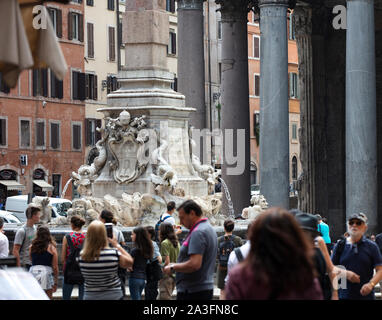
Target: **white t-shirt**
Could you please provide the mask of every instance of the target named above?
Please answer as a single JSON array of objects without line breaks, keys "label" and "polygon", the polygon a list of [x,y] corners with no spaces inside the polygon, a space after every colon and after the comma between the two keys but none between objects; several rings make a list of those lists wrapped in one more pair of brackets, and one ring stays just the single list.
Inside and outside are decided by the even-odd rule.
[{"label": "white t-shirt", "polygon": [[[176,223],[175,224],[175,220],[171,215],[166,212],[166,213],[163,214],[161,218],[161,219],[163,222],[161,223],[168,223],[172,225],[173,227]],[[167,218],[165,217],[169,216],[171,217]],[[166,218],[167,219],[163,221],[163,219]]]},{"label": "white t-shirt", "polygon": [[[239,262],[237,258],[236,253],[233,251],[232,251],[229,256],[227,271],[227,275],[225,279],[225,283],[227,283],[229,278],[229,273]],[[245,244],[240,247],[240,250],[242,254],[244,259],[248,256],[250,249],[250,242],[248,239]]]},{"label": "white t-shirt", "polygon": [[3,258],[8,257],[9,253],[9,242],[7,237],[0,231],[0,258]]}]

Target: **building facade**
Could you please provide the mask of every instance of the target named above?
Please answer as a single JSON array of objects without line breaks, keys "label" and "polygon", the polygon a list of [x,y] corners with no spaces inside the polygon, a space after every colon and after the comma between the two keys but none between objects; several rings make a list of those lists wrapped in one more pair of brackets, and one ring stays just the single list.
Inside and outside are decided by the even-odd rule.
[{"label": "building facade", "polygon": [[[81,75],[84,70],[84,36],[83,32],[84,4],[80,1],[73,1],[66,5],[52,3],[46,5],[68,66],[67,72],[63,81],[59,81],[51,70],[47,69],[27,70],[21,73],[16,87],[10,90],[2,83],[0,97],[0,203],[4,204],[7,196],[22,194],[48,195],[55,197],[59,197],[70,178],[71,172],[76,170],[83,162],[84,154],[84,143],[83,136],[85,113],[84,93],[85,89],[84,81]],[[68,183],[65,197],[71,199],[73,195],[72,185]]]}]

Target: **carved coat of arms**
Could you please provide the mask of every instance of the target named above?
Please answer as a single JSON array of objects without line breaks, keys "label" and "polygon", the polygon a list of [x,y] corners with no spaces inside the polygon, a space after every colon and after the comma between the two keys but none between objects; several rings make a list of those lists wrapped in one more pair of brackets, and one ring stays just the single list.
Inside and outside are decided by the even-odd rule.
[{"label": "carved coat of arms", "polygon": [[107,127],[110,133],[109,134],[108,146],[113,158],[111,162],[110,167],[113,172],[114,180],[119,183],[129,183],[135,181],[146,169],[149,160],[144,158],[145,150],[145,145],[148,140],[149,136],[144,119],[144,116],[135,118],[131,120],[130,114],[126,111],[122,111],[117,119],[108,119]]}]

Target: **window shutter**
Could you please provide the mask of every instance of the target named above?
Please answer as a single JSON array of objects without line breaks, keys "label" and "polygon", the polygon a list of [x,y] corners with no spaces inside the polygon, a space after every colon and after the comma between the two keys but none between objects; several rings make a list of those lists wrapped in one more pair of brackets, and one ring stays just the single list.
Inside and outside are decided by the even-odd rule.
[{"label": "window shutter", "polygon": [[56,78],[55,84],[56,86],[56,98],[63,99],[63,81],[61,81]]},{"label": "window shutter", "polygon": [[91,144],[91,120],[87,119],[84,120],[85,128],[85,142],[86,146],[92,145]]},{"label": "window shutter", "polygon": [[94,58],[94,27],[92,23],[87,23],[87,27],[88,41],[88,57],[93,58]]},{"label": "window shutter", "polygon": [[299,83],[299,76],[297,73],[295,79],[296,77],[296,97],[298,100],[300,96]]},{"label": "window shutter", "polygon": [[111,27],[109,27],[109,60],[111,61],[115,61],[115,28]]},{"label": "window shutter", "polygon": [[38,122],[37,123],[37,130],[36,145],[42,147],[40,146],[44,146],[44,140],[45,133],[44,122],[40,122],[42,121]]},{"label": "window shutter", "polygon": [[94,100],[98,100],[98,79],[97,75],[94,75],[94,86],[93,90],[94,90],[93,94],[93,98]]},{"label": "window shutter", "polygon": [[176,76],[174,79],[174,91],[178,92],[177,91],[178,87],[177,89],[178,85],[178,79]]},{"label": "window shutter", "polygon": [[38,90],[38,71],[37,69],[33,69],[32,72],[32,82],[33,92],[33,96],[37,96]]},{"label": "window shutter", "polygon": [[[96,130],[95,136],[95,140],[96,142],[100,140],[101,138],[101,133]],[[102,121],[101,119],[97,119],[96,122],[96,128],[102,128]]]},{"label": "window shutter", "polygon": [[71,12],[69,12],[68,17],[68,39],[71,40],[73,39],[73,13]]},{"label": "window shutter", "polygon": [[41,69],[41,76],[42,84],[41,82],[42,88],[42,96],[47,97],[48,97],[48,82],[47,69]]},{"label": "window shutter", "polygon": [[6,145],[6,119],[0,119],[0,145]]},{"label": "window shutter", "polygon": [[78,75],[79,73],[75,71],[72,71],[72,98],[73,100],[77,100],[78,98]]},{"label": "window shutter", "polygon": [[79,14],[78,17],[79,24],[78,29],[79,27],[78,31],[79,41],[82,42],[84,41],[84,27],[83,23],[84,23],[83,15],[81,14]]},{"label": "window shutter", "polygon": [[292,76],[291,78],[292,74],[291,73],[287,74],[289,75],[288,79],[289,93],[289,97],[290,99],[293,95],[293,87]]},{"label": "window shutter", "polygon": [[90,99],[90,87],[89,89],[90,82],[89,84],[90,76],[92,75],[88,74],[85,74],[85,97],[86,99]]},{"label": "window shutter", "polygon": [[175,11],[175,0],[170,0],[170,10],[173,14]]},{"label": "window shutter", "polygon": [[78,100],[84,101],[86,97],[85,96],[85,73],[80,73],[79,71],[78,76]]},{"label": "window shutter", "polygon": [[56,29],[56,33],[58,38],[62,38],[62,10],[58,9],[56,9],[57,23]]},{"label": "window shutter", "polygon": [[173,33],[172,35],[173,37],[172,50],[173,52],[171,53],[176,54],[176,33]]}]

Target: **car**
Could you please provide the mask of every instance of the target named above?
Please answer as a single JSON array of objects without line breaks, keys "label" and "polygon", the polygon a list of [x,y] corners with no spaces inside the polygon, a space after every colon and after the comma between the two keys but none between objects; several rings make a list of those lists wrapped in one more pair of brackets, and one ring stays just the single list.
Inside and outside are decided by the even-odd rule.
[{"label": "car", "polygon": [[259,195],[260,193],[260,185],[256,184],[252,184],[251,187],[251,196],[255,195]]},{"label": "car", "polygon": [[[27,219],[25,213],[25,211],[28,206],[28,195],[20,195],[16,196],[7,197],[6,201],[5,210],[11,213],[18,218],[21,222],[25,222]],[[55,198],[49,197],[50,202],[48,203],[53,207],[52,217],[54,218],[57,216],[66,216],[68,209],[72,206],[72,202],[70,200],[59,198]],[[45,198],[47,197],[42,197],[36,196],[39,198]]]},{"label": "car", "polygon": [[4,210],[0,210],[0,217],[3,218],[4,222],[7,223],[21,223],[21,221],[15,216],[10,212]]}]

